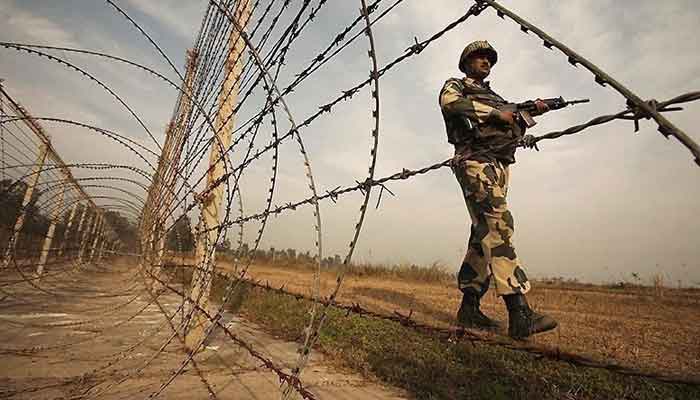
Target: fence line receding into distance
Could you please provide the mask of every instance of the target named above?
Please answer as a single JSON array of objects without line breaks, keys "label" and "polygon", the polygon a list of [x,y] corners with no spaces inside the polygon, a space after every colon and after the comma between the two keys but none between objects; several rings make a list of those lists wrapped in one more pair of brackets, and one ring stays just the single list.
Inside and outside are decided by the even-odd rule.
[{"label": "fence line receding into distance", "polygon": [[[0,189],[2,205],[2,265],[1,298],[20,300],[15,289],[24,284],[45,296],[65,296],[53,282],[64,277],[79,278],[81,270],[94,269],[108,273],[110,263],[126,258],[135,265],[114,295],[116,303],[103,310],[103,317],[73,323],[77,326],[126,325],[150,307],[157,307],[164,320],[152,332],[166,332],[169,338],[153,351],[142,340],[114,355],[97,370],[119,371],[117,364],[137,351],[148,352],[148,361],[135,370],[86,390],[79,398],[98,398],[119,389],[120,385],[151,367],[167,346],[175,343],[181,346],[182,358],[156,387],[149,387],[149,398],[157,397],[188,370],[193,371],[210,397],[217,398],[217,389],[196,357],[216,330],[224,332],[230,345],[239,347],[279,377],[281,397],[315,398],[303,383],[302,372],[332,308],[398,322],[410,328],[446,339],[479,341],[581,365],[676,382],[687,382],[661,373],[642,372],[613,363],[594,362],[582,356],[531,345],[517,345],[508,340],[495,340],[464,331],[456,337],[451,331],[413,321],[409,315],[385,315],[358,304],[341,304],[335,301],[359,240],[373,190],[378,204],[392,181],[412,179],[452,165],[452,158],[378,178],[375,174],[380,144],[382,78],[440,41],[447,33],[490,10],[519,26],[524,33],[536,36],[546,48],[561,52],[571,66],[581,66],[594,75],[594,82],[612,89],[624,98],[629,108],[537,137],[537,141],[555,139],[618,120],[651,120],[665,137],[673,137],[689,150],[700,166],[699,145],[663,115],[680,109],[678,105],[700,99],[700,92],[689,92],[665,101],[645,100],[586,58],[494,0],[477,0],[441,29],[423,40],[415,38],[400,55],[381,66],[378,58],[376,27],[406,0],[359,0],[355,14],[329,38],[321,38],[323,49],[312,56],[297,54],[302,43],[332,6],[327,0],[286,1],[282,0],[209,0],[191,49],[186,50],[184,68],[181,72],[151,33],[120,1],[107,0],[104,10],[138,36],[168,66],[161,71],[137,61],[93,50],[26,43],[0,42],[4,52],[19,51],[26,58],[66,70],[104,94],[142,132],[118,132],[65,116],[33,115],[11,96],[12,81],[0,87]],[[311,207],[314,253],[310,258],[315,266],[308,316],[296,363],[289,369],[259,351],[222,321],[228,300],[243,293],[244,284],[303,297],[256,281],[250,276],[271,216],[294,213],[304,206]],[[370,143],[367,175],[325,190],[319,189],[306,143],[312,126],[363,91],[369,92]],[[135,70],[175,90],[174,109],[162,135],[145,125],[146,116],[104,78],[73,60],[73,55]],[[320,203],[353,193],[361,193],[359,215],[334,286],[325,296],[320,291],[324,231]],[[333,97],[320,101],[309,115],[299,116],[295,109],[293,93],[309,87],[323,70],[350,52],[357,43],[369,59],[369,74],[334,94],[325,87],[322,93]],[[128,157],[134,163],[76,160],[65,164],[47,132],[54,130],[64,132],[69,129],[92,135]],[[297,147],[305,182],[297,200],[278,205],[280,154],[287,142]],[[216,271],[217,250],[235,229],[233,271],[226,271],[223,301],[216,306],[208,301]],[[194,261],[189,289],[171,283],[163,267],[170,258],[191,253]],[[263,183],[262,209],[251,208],[243,199],[247,184],[253,178]],[[32,357],[51,349],[72,347],[80,342],[23,348],[6,347],[0,351]],[[112,321],[109,315],[131,304],[140,295],[147,304],[124,320]],[[164,298],[179,298],[176,310],[167,308]],[[517,139],[502,146],[522,146]],[[307,60],[290,72],[298,59]],[[255,232],[247,241],[246,232]],[[134,139],[140,133],[146,140]]]}]

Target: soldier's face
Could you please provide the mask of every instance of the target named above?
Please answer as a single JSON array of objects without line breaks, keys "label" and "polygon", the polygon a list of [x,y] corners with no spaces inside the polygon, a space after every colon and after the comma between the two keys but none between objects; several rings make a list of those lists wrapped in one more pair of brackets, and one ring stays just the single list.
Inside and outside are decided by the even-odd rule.
[{"label": "soldier's face", "polygon": [[490,73],[491,68],[491,64],[488,59],[486,54],[481,54],[477,53],[468,58],[469,73],[471,77],[479,79],[483,79],[487,77]]}]

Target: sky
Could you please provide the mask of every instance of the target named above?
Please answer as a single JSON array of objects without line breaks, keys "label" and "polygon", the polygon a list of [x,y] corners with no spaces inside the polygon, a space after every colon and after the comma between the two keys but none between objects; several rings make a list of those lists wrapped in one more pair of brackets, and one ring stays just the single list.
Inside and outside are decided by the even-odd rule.
[{"label": "sky", "polygon": [[[700,286],[700,200],[700,170],[682,144],[658,133],[653,122],[641,120],[638,134],[630,121],[616,121],[575,135],[540,143],[540,152],[519,149],[512,169],[508,202],[515,219],[515,248],[529,276],[573,278],[590,282],[633,281],[633,272],[649,283],[659,273],[668,285]],[[494,90],[509,100],[522,101],[539,97],[590,98],[591,103],[546,114],[529,133],[540,135],[625,109],[625,99],[610,88],[597,86],[588,70],[572,67],[561,53],[545,49],[534,35],[523,34],[517,25],[488,10],[447,33],[421,53],[392,69],[380,81],[380,131],[376,178],[407,169],[417,169],[449,158],[454,153],[446,138],[437,98],[445,79],[461,76],[456,64],[462,48],[472,40],[487,39],[500,54],[489,78]],[[697,51],[700,5],[693,1],[636,1],[633,7],[622,1],[544,0],[521,2],[506,0],[502,3],[585,57],[644,99],[665,100],[700,87],[700,55]],[[119,102],[96,83],[52,61],[1,47],[0,76],[7,91],[37,116],[68,118],[119,132],[154,152],[141,154],[153,166],[178,93],[158,78],[126,66],[88,56],[53,52],[90,72],[121,98],[143,121],[148,133]],[[470,222],[457,182],[448,168],[407,180],[388,184],[379,207],[375,208],[378,193],[374,191],[353,260],[360,262],[438,264],[457,270],[465,251]],[[139,32],[107,3],[81,0],[0,0],[0,41],[83,48],[113,54],[148,66],[175,81],[178,76]],[[301,131],[319,193],[366,179],[371,149],[372,99],[367,88]],[[471,2],[406,0],[372,28],[380,67],[400,56],[415,41],[429,37],[466,12]],[[185,50],[193,45],[207,1],[162,0],[154,1],[123,0],[114,1],[142,26],[179,70],[183,70]],[[362,36],[286,98],[295,121],[302,121],[343,91],[366,79],[369,73],[368,40]],[[360,1],[329,0],[292,48],[277,83],[284,88],[358,13]],[[103,162],[136,166],[149,172],[149,164],[129,150],[91,131],[45,122],[57,150],[66,162]],[[321,205],[324,256],[347,253],[363,196],[357,193]],[[314,251],[313,209],[306,207],[270,219],[260,246]],[[310,197],[303,162],[294,140],[280,146],[280,165],[273,203],[280,205]],[[246,169],[241,179],[241,197],[245,216],[263,210],[271,173],[271,157],[266,156]],[[700,104],[690,104],[666,117],[699,142]],[[74,176],[107,174],[140,178],[127,170],[89,171],[74,168]],[[242,107],[240,121],[261,107],[262,99],[254,97]],[[251,243],[259,226],[252,222],[244,227],[244,240]],[[271,140],[270,132],[262,132],[258,148]],[[137,186],[123,186],[141,196],[146,195]],[[191,167],[202,172],[203,163]]]}]

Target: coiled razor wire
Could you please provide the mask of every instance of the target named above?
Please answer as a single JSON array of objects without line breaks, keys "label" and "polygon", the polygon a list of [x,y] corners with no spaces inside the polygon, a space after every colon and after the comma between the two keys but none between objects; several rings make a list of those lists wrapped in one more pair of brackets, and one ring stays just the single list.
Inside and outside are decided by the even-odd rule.
[{"label": "coiled razor wire", "polygon": [[[297,41],[325,7],[328,0],[303,0],[294,11],[289,0],[270,0],[263,8],[262,1],[249,2],[251,27],[244,28],[235,16],[244,8],[244,1],[210,0],[185,69],[180,72],[153,37],[115,1],[107,0],[107,5],[118,12],[149,43],[177,76],[177,82],[138,62],[99,51],[22,43],[0,42],[0,46],[40,57],[74,71],[107,92],[143,129],[155,145],[152,149],[116,132],[70,118],[30,116],[22,107],[12,116],[4,101],[0,101],[1,168],[3,180],[12,179],[1,195],[8,194],[35,178],[42,195],[30,204],[32,218],[46,215],[55,225],[65,224],[63,237],[92,243],[91,251],[86,244],[48,249],[65,255],[45,263],[50,270],[40,276],[30,274],[41,250],[16,248],[11,269],[19,278],[0,281],[0,298],[31,303],[11,292],[16,285],[27,284],[48,297],[128,298],[108,307],[95,307],[98,317],[61,324],[18,324],[37,327],[90,327],[96,334],[84,340],[29,348],[3,348],[0,353],[34,356],[51,349],[65,349],[95,340],[112,328],[127,324],[155,305],[164,319],[152,332],[169,329],[169,338],[139,367],[95,391],[93,386],[75,398],[99,398],[148,368],[174,340],[184,345],[182,331],[197,312],[209,322],[202,339],[148,398],[158,397],[190,364],[210,397],[216,398],[216,391],[194,357],[215,329],[221,329],[230,340],[279,376],[284,399],[296,392],[307,400],[315,398],[299,379],[332,307],[371,317],[391,320],[422,332],[453,340],[454,332],[416,322],[410,316],[377,314],[358,304],[344,305],[335,301],[359,239],[373,187],[378,187],[377,208],[390,181],[405,180],[453,165],[452,158],[418,169],[405,169],[381,178],[375,178],[380,128],[380,79],[396,66],[413,57],[471,17],[493,7],[499,17],[515,22],[523,32],[538,35],[545,47],[562,51],[572,66],[583,65],[601,86],[608,85],[627,100],[628,108],[617,113],[599,116],[579,125],[541,135],[535,141],[559,138],[616,120],[633,120],[637,130],[639,119],[653,119],[664,137],[673,136],[689,149],[700,166],[700,152],[696,143],[661,114],[681,109],[676,105],[699,100],[700,92],[690,92],[662,102],[641,99],[594,64],[494,0],[476,0],[467,12],[427,39],[413,43],[400,56],[380,68],[372,26],[404,2],[397,0],[388,5],[379,0],[370,3],[360,0],[360,14],[341,30],[285,87],[279,87],[278,78]],[[228,229],[237,226],[236,255],[244,248],[244,225],[255,220],[259,223],[250,254],[257,254],[270,216],[294,211],[303,206],[313,206],[316,257],[310,297],[256,283],[247,275],[255,257],[234,261],[220,306],[212,312],[162,276],[158,270],[164,261],[157,251],[165,237],[174,233],[179,250],[182,239],[176,225],[192,211],[203,212],[201,200],[223,185],[225,189],[225,213],[215,226],[200,225],[199,236],[215,231],[217,239],[206,247],[212,261],[216,244],[225,237]],[[349,100],[366,87],[370,90],[372,122],[368,177],[349,185],[318,191],[301,134],[324,114],[332,115],[334,106]],[[309,316],[296,363],[289,374],[220,322],[226,303],[245,283],[311,301]],[[134,109],[117,92],[88,70],[54,53],[58,52],[83,54],[136,68],[176,89],[177,99],[162,147]],[[108,235],[115,239],[103,255],[141,257],[141,268],[132,272],[129,280],[109,294],[74,293],[61,286],[61,278],[79,279],[81,270],[90,268],[107,210],[122,213],[138,223],[141,253],[120,252],[114,228],[101,239],[103,248]],[[346,90],[333,100],[318,106],[318,111],[296,123],[285,98],[363,35],[368,39],[369,77]],[[63,162],[51,148],[54,159],[37,165],[40,141],[33,135],[40,121],[79,127],[115,142],[147,167],[109,163]],[[359,191],[363,196],[359,216],[334,287],[325,298],[320,295],[320,269],[323,256],[320,202]],[[289,139],[296,140],[311,196],[273,207],[278,171],[279,147]],[[636,371],[613,363],[600,363],[578,355],[532,346],[515,346],[511,343],[462,331],[463,338],[551,357],[576,364],[674,382],[687,382],[659,374]],[[263,208],[244,215],[241,181],[244,171],[271,152],[272,165]],[[219,141],[219,130],[232,122],[260,89],[264,92],[265,103],[233,130],[234,140],[229,146]],[[110,371],[118,377],[118,364],[151,339],[150,335],[114,354],[108,362],[88,372]],[[242,94],[229,113],[224,114],[218,101],[234,95],[222,84],[230,79]],[[194,191],[219,162],[223,166],[224,174],[198,193]],[[145,293],[147,300],[142,307],[115,321],[112,317]],[[192,285],[206,283],[209,265],[194,265]],[[218,148],[218,156],[201,176],[196,169],[211,148]],[[168,292],[183,299],[175,311],[167,311],[160,298]],[[228,43],[233,35],[246,49],[231,61]],[[271,142],[256,148],[256,142],[267,121],[271,124]],[[281,107],[291,128],[280,133],[276,108]],[[64,178],[60,175],[73,168],[89,176]],[[238,147],[243,159],[236,166],[228,158]],[[240,75],[234,76],[226,63],[243,64]],[[515,140],[498,148],[523,145]],[[238,217],[230,216],[236,203]],[[44,390],[38,386],[24,393]],[[140,192],[124,189],[122,183]],[[139,279],[147,289],[139,288]]]},{"label": "coiled razor wire", "polygon": [[[328,306],[334,302],[338,294],[358,239],[364,219],[372,188],[367,188],[364,193],[364,198],[360,210],[359,220],[355,227],[355,233],[344,261],[336,279],[336,284],[315,326],[311,324],[304,347],[300,351],[299,361],[292,371],[294,376],[298,378],[307,362],[312,348],[318,338],[324,323],[328,315]],[[365,32],[368,38],[369,44],[368,56],[371,61],[371,68],[370,77],[373,82],[372,96],[374,100],[374,104],[371,115],[374,121],[374,127],[371,132],[372,140],[372,147],[370,153],[370,163],[368,180],[373,180],[375,169],[379,135],[380,117],[379,79],[375,45],[369,17],[369,12],[365,0],[361,0],[361,8],[360,12],[366,23]],[[283,399],[287,399],[293,394],[289,385],[284,392]],[[314,303],[319,300],[315,297]],[[318,204],[318,198],[315,203]],[[314,283],[318,285],[319,281]]]}]

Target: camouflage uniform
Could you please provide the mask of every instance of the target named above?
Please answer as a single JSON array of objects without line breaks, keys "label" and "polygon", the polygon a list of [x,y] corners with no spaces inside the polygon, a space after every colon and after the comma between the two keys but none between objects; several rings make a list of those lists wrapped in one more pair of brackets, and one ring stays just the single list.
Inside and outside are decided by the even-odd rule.
[{"label": "camouflage uniform", "polygon": [[513,218],[507,207],[506,199],[509,180],[509,165],[515,162],[515,146],[510,146],[497,150],[488,150],[521,136],[523,132],[504,124],[497,116],[499,106],[507,102],[491,90],[487,81],[482,85],[468,77],[461,79],[448,79],[441,91],[439,100],[447,131],[448,141],[455,146],[455,161],[452,168],[461,187],[472,222],[467,252],[458,275],[459,288],[464,292],[471,291],[481,297],[488,289],[491,277],[493,277],[498,295],[523,294],[529,292],[530,284],[523,270],[512,243],[513,227]]}]

